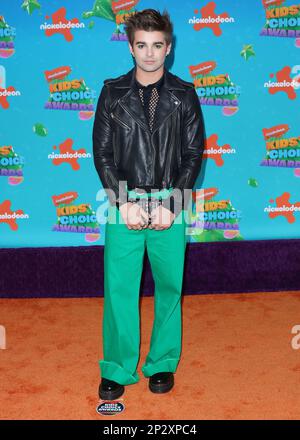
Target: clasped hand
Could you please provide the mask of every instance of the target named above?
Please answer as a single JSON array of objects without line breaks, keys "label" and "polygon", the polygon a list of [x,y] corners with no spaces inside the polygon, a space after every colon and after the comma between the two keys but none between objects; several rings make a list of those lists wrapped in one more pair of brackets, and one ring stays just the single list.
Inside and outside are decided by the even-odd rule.
[{"label": "clasped hand", "polygon": [[131,202],[127,202],[120,207],[120,211],[123,218],[128,228],[128,229],[141,230],[146,228],[158,230],[163,230],[169,228],[175,219],[175,215],[169,210],[161,205],[152,210],[151,215],[151,222],[149,225],[149,216],[147,212],[141,207],[137,203]]}]

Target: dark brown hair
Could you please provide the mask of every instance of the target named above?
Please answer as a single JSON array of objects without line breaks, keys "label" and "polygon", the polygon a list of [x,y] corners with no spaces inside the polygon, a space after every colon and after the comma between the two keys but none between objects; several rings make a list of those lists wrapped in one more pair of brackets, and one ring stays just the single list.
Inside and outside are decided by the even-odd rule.
[{"label": "dark brown hair", "polygon": [[134,35],[135,31],[139,30],[152,31],[160,31],[164,33],[167,46],[172,42],[173,34],[173,25],[171,21],[168,13],[165,9],[162,14],[158,11],[154,9],[143,9],[145,10],[135,12],[127,17],[124,21],[124,28],[131,46],[133,46],[134,39]]}]

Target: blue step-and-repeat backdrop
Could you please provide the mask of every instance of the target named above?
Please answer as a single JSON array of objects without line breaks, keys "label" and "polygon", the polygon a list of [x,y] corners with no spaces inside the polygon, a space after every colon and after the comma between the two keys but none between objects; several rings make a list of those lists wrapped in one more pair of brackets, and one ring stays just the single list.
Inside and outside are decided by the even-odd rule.
[{"label": "blue step-and-repeat backdrop", "polygon": [[107,199],[103,202],[103,189],[93,163],[92,148],[92,130],[97,100],[105,79],[116,77],[129,71],[133,66],[123,23],[127,15],[146,8],[167,9],[174,25],[175,40],[169,70],[184,79],[193,82],[203,110],[206,129],[206,142],[202,170],[195,186],[187,234],[189,242],[300,238],[300,4],[289,0],[223,0],[217,1],[187,0],[183,1],[163,0],[0,0],[0,247],[104,245],[105,239],[105,226]]}]

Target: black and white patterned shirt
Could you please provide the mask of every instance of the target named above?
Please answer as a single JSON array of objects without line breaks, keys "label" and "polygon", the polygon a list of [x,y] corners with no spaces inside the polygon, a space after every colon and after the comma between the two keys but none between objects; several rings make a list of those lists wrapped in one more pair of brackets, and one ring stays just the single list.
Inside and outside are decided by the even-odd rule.
[{"label": "black and white patterned shirt", "polygon": [[145,86],[139,83],[135,77],[135,86],[141,100],[149,126],[151,132],[152,131],[155,117],[155,113],[159,100],[159,93],[164,81],[164,74],[157,82]]}]

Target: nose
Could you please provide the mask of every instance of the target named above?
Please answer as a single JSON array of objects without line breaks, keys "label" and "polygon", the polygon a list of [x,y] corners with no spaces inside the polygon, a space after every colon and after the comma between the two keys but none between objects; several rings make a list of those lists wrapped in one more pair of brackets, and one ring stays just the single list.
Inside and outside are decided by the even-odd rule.
[{"label": "nose", "polygon": [[147,55],[149,58],[152,57],[153,50],[151,49],[153,48],[148,48],[147,51]]}]

